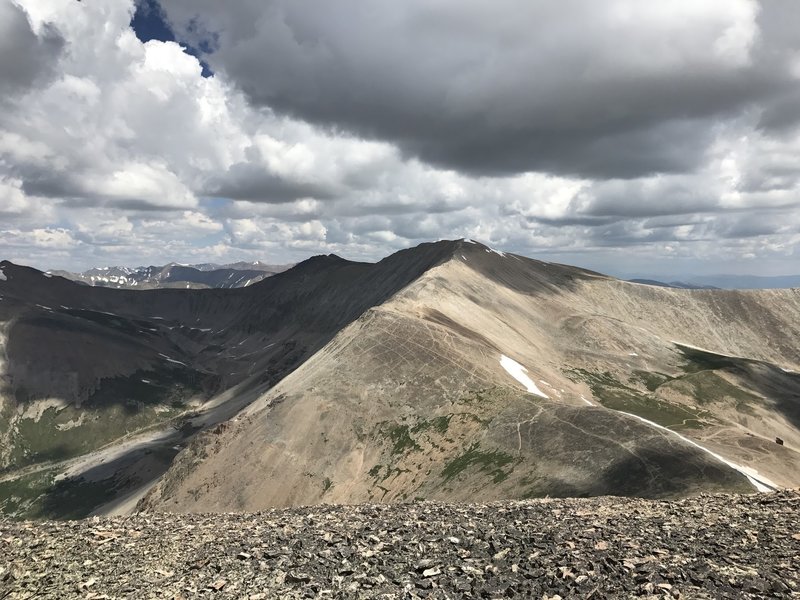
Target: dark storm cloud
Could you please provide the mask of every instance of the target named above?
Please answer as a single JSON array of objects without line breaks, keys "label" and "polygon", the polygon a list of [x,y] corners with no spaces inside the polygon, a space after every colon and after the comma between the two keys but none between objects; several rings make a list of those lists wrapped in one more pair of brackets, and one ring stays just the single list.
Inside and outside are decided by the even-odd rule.
[{"label": "dark storm cloud", "polygon": [[311,122],[343,128],[364,137],[392,141],[407,155],[417,156],[430,163],[474,174],[509,174],[534,170],[599,178],[631,178],[656,172],[691,172],[702,159],[713,133],[714,121],[756,103],[765,103],[786,94],[794,86],[786,72],[786,45],[793,39],[783,6],[792,14],[798,10],[782,1],[780,8],[762,7],[760,38],[754,22],[755,12],[747,2],[678,3],[664,11],[653,3],[568,1],[559,3],[504,0],[489,4],[480,1],[404,2],[350,0],[335,4],[298,0],[241,0],[221,6],[209,0],[163,0],[166,11],[178,32],[215,31],[218,49],[207,58],[246,92],[251,101]]},{"label": "dark storm cloud", "polygon": [[710,212],[719,208],[719,201],[711,190],[694,188],[684,182],[673,182],[656,179],[632,182],[619,180],[606,181],[594,185],[588,193],[579,195],[573,202],[580,214],[599,217],[649,217]]},{"label": "dark storm cloud", "polygon": [[303,198],[327,199],[335,197],[339,193],[335,187],[316,182],[305,182],[292,180],[270,172],[262,165],[247,163],[236,163],[230,167],[226,173],[221,176],[212,178],[206,185],[205,194],[208,196],[277,204],[290,202]]},{"label": "dark storm cloud", "polygon": [[21,180],[21,189],[28,195],[56,199],[81,198],[85,196],[85,192],[78,178],[66,171],[49,168],[43,168],[37,165],[25,164],[18,164],[10,171]]},{"label": "dark storm cloud", "polygon": [[39,79],[49,74],[65,42],[55,30],[45,26],[40,36],[35,33],[24,10],[9,0],[0,0],[0,99],[25,91]]}]

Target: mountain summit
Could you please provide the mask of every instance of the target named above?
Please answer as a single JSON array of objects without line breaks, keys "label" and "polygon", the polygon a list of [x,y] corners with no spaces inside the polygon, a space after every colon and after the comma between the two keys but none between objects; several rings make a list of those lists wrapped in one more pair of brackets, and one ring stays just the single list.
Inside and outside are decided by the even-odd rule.
[{"label": "mountain summit", "polygon": [[669,289],[630,283],[585,270],[496,251],[471,239],[430,243],[393,254],[377,263],[354,263],[332,255],[315,257],[248,287],[235,289],[131,291],[88,287],[3,262],[0,295],[3,454],[0,493],[5,511],[34,516],[139,510],[232,511],[315,503],[393,502],[413,499],[488,500],[546,496],[624,495],[662,498],[715,490],[766,490],[799,485],[800,368],[800,294],[797,290],[741,291]]}]

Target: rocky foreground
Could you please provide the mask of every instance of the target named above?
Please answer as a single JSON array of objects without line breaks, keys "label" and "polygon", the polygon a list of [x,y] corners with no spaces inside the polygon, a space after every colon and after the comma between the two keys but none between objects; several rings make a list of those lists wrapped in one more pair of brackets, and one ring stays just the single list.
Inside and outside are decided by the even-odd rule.
[{"label": "rocky foreground", "polygon": [[595,598],[640,596],[682,598],[800,597],[800,495],[794,492],[735,496],[717,495],[667,502],[614,498],[539,500],[471,505],[424,503],[392,505],[322,506],[241,514],[142,514],[130,517],[63,522],[0,522],[0,598],[247,598],[358,597],[443,598],[474,597]]}]

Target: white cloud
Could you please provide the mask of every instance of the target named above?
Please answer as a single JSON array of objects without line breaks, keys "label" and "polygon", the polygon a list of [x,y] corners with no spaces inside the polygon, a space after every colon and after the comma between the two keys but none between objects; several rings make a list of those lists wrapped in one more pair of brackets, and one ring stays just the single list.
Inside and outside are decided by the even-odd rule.
[{"label": "white cloud", "polygon": [[[19,6],[0,0],[0,8],[21,33],[0,41],[38,54],[9,93],[1,88],[0,135],[0,254],[51,266],[231,259],[299,260],[311,253],[332,252],[359,259],[375,259],[397,248],[436,238],[474,237],[511,250],[619,269],[654,254],[688,269],[702,261],[720,265],[745,257],[768,262],[772,270],[791,270],[800,229],[800,131],[792,120],[798,54],[790,32],[779,35],[781,11],[746,0],[657,4],[617,0],[608,3],[526,4],[505,0],[491,7],[479,2],[379,3],[369,24],[362,6],[353,4],[350,20],[336,18],[344,9],[299,2],[170,0],[164,4],[177,23],[201,11],[220,34],[220,50],[209,58],[218,75],[203,79],[200,62],[173,42],[140,42],[129,26],[133,0],[19,0]],[[617,166],[635,165],[619,177]]]}]

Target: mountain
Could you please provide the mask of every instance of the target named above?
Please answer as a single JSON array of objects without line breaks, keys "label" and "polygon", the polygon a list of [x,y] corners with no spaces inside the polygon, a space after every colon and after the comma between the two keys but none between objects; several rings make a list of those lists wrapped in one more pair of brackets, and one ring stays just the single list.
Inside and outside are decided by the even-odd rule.
[{"label": "mountain", "polygon": [[421,498],[454,501],[613,494],[657,498],[688,496],[707,491],[743,491],[800,485],[800,347],[800,290],[738,291],[671,289],[624,282],[597,273],[500,252],[466,239],[424,244],[372,264],[351,262],[333,255],[315,257],[246,288],[136,291],[89,287],[8,263],[0,263],[0,322],[4,323],[3,408],[0,424],[5,472],[0,478],[0,502],[6,512],[34,516],[79,516],[93,510],[121,513],[132,509],[181,512],[258,510],[266,507],[327,503],[394,502]]},{"label": "mountain", "polygon": [[629,282],[660,287],[687,289],[721,289],[717,287],[708,285],[687,283],[679,281],[672,281],[668,283],[656,280],[648,279],[635,279],[637,278],[628,280]]},{"label": "mountain", "polygon": [[723,289],[769,289],[796,288],[800,287],[800,275],[776,276],[732,275],[711,275],[707,276],[688,278],[689,284],[712,286]]},{"label": "mountain", "polygon": [[707,275],[690,277],[679,280],[671,280],[667,283],[649,278],[635,278],[628,281],[642,284],[690,289],[726,289],[730,290],[741,289],[784,289],[800,287],[800,275],[778,276],[730,275]]},{"label": "mountain", "polygon": [[142,289],[171,288],[228,288],[245,287],[291,267],[291,265],[268,265],[260,262],[248,263],[241,262],[228,265],[205,264],[195,265],[183,265],[172,263],[165,266],[154,266],[133,268],[125,267],[98,267],[79,273],[72,273],[65,271],[51,271],[47,273],[90,285],[102,287]]}]

